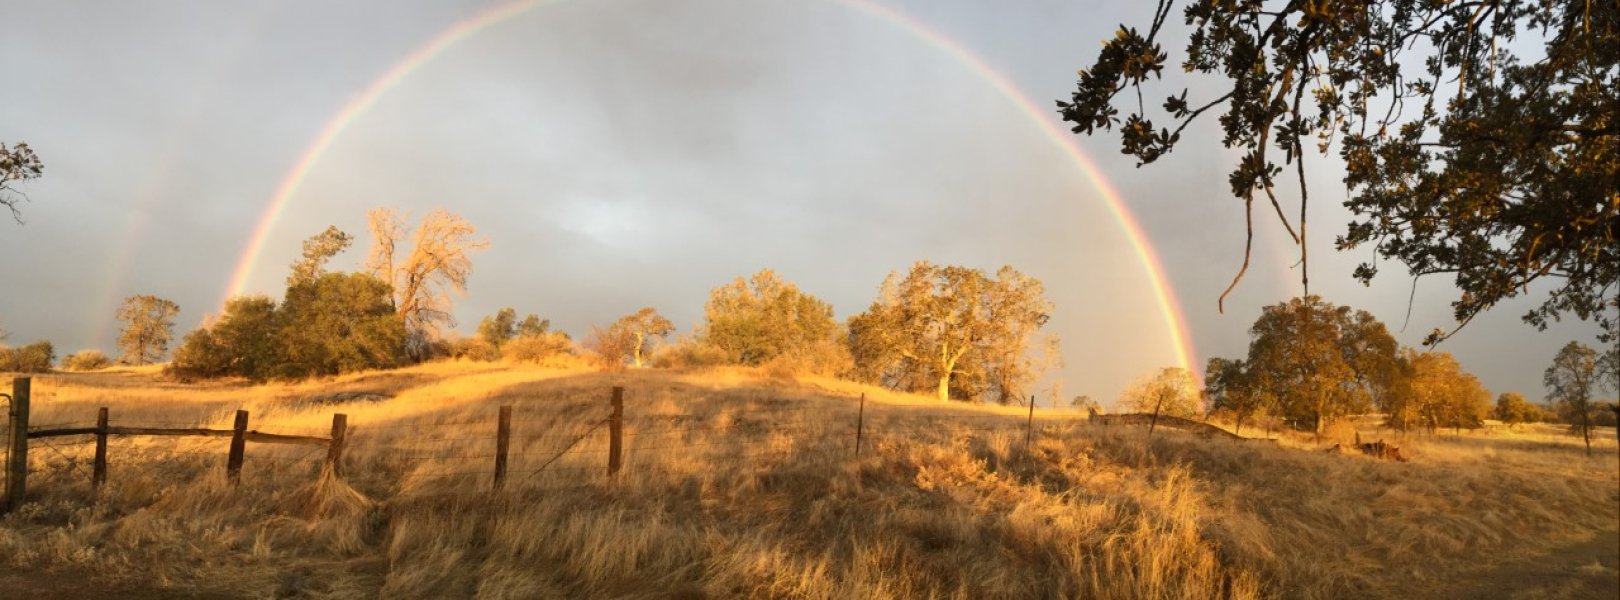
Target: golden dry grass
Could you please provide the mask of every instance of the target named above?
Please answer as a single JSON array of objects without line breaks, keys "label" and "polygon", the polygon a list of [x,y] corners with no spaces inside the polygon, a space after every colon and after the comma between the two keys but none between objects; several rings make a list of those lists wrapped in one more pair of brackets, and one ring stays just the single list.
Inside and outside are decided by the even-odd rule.
[{"label": "golden dry grass", "polygon": [[[0,567],[87,571],[184,592],[312,598],[777,597],[812,598],[1256,598],[1421,597],[1436,594],[1617,527],[1613,438],[1591,459],[1557,432],[1531,431],[1399,439],[1413,462],[1396,464],[1320,451],[1308,437],[1289,436],[1277,443],[1212,440],[1169,430],[1148,438],[1139,427],[1096,427],[1075,413],[1041,410],[1033,443],[1025,446],[1025,408],[951,405],[834,380],[790,378],[741,369],[599,373],[468,363],[439,363],[295,385],[176,384],[157,381],[151,371],[53,375],[35,378],[35,424],[92,422],[96,406],[110,406],[114,424],[228,425],[236,407],[251,410],[255,430],[323,435],[334,411],[349,414],[350,444],[341,479],[320,471],[321,449],[250,444],[241,487],[224,483],[224,439],[140,438],[114,441],[110,483],[98,493],[88,486],[90,444],[40,439],[32,451],[31,503],[0,521]],[[608,389],[625,386],[626,465],[618,478],[606,478]],[[496,407],[515,406],[511,472],[505,490],[490,491]],[[392,396],[331,406],[307,402],[341,391]],[[864,452],[854,457],[855,418],[860,393],[867,394]]]}]

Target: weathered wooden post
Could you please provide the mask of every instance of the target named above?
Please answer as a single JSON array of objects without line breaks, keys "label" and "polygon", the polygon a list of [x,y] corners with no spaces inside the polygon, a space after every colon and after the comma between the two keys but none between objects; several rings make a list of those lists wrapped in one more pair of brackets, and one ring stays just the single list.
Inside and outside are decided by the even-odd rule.
[{"label": "weathered wooden post", "polygon": [[23,502],[26,489],[29,409],[31,382],[31,377],[18,377],[13,380],[13,391],[10,398],[9,422],[10,426],[7,442],[9,444],[8,463],[6,467],[6,478],[4,512],[8,512],[20,506]]},{"label": "weathered wooden post", "polygon": [[617,475],[622,466],[622,432],[623,410],[623,388],[615,385],[612,389],[612,395],[611,399],[612,411],[609,421],[610,433],[610,442],[608,472],[609,476]]},{"label": "weathered wooden post", "polygon": [[93,483],[96,488],[105,483],[107,476],[107,433],[109,422],[109,408],[102,407],[98,410],[95,455],[93,466]]},{"label": "weathered wooden post", "polygon": [[330,440],[328,444],[328,452],[324,468],[330,470],[334,476],[341,476],[340,464],[346,441],[346,414],[338,413],[333,416]]},{"label": "weathered wooden post", "polygon": [[507,462],[509,449],[510,435],[511,406],[499,406],[496,452],[494,469],[493,489],[500,490],[503,486],[507,471]]},{"label": "weathered wooden post", "polygon": [[857,434],[855,448],[855,456],[858,458],[860,454],[862,443],[864,424],[864,402],[866,394],[863,392],[860,397],[857,424]]},{"label": "weathered wooden post", "polygon": [[245,451],[245,439],[248,423],[249,413],[245,410],[238,409],[235,414],[235,418],[232,437],[229,452],[227,471],[228,480],[234,485],[239,483],[241,469]]},{"label": "weathered wooden post", "polygon": [[1033,394],[1029,400],[1029,414],[1026,429],[1026,450],[1029,448],[1032,442],[1033,422],[1033,417],[1035,406],[1035,397]]}]

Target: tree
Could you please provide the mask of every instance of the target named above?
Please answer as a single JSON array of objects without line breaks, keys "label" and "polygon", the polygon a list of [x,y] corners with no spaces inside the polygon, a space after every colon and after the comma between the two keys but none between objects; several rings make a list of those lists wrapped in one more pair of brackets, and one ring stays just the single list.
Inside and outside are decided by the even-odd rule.
[{"label": "tree", "polygon": [[1422,352],[1414,355],[1411,360],[1412,374],[1408,389],[1410,406],[1431,432],[1441,427],[1451,427],[1459,431],[1463,427],[1478,428],[1491,413],[1490,394],[1474,375],[1465,372],[1451,354],[1443,352]]},{"label": "tree", "polygon": [[1507,392],[1500,394],[1493,412],[1493,416],[1511,428],[1517,424],[1537,422],[1543,419],[1542,411],[1536,406],[1525,399],[1523,395],[1517,392]]},{"label": "tree", "polygon": [[[475,237],[476,229],[459,216],[438,208],[427,214],[413,233],[392,209],[376,208],[368,211],[368,227],[374,239],[366,264],[368,273],[392,285],[394,308],[404,322],[408,334],[407,353],[413,360],[424,358],[429,339],[443,326],[455,324],[450,313],[452,295],[464,294],[472,266],[469,253],[487,248],[489,242]],[[412,247],[401,262],[397,257],[399,241],[411,234]]]},{"label": "tree", "polygon": [[238,376],[254,381],[262,381],[275,377],[286,360],[281,338],[282,324],[276,311],[276,304],[268,296],[231,297],[226,303],[223,314],[216,320],[187,334],[175,354],[169,373],[184,379]]},{"label": "tree", "polygon": [[517,334],[517,320],[515,310],[511,308],[501,308],[494,316],[483,318],[478,327],[478,334],[481,339],[497,350]]},{"label": "tree", "polygon": [[398,366],[405,358],[407,335],[403,319],[394,312],[388,284],[370,275],[362,273],[325,274],[315,280],[289,288],[277,316],[282,326],[279,335],[285,359],[276,370],[277,377],[300,378]]},{"label": "tree", "polygon": [[638,368],[643,364],[642,358],[650,337],[664,338],[674,331],[675,325],[651,307],[645,307],[633,314],[623,317],[613,325],[612,329],[622,332],[629,340],[630,355],[633,365]]},{"label": "tree", "polygon": [[542,319],[533,314],[529,314],[517,325],[517,335],[520,337],[539,336],[548,333],[550,327],[550,323],[549,319]]},{"label": "tree", "polygon": [[1073,396],[1070,403],[1071,407],[1077,410],[1084,410],[1090,412],[1102,413],[1102,406],[1088,395],[1082,395]]},{"label": "tree", "polygon": [[1364,410],[1373,401],[1377,384],[1373,366],[1391,364],[1396,346],[1386,329],[1367,313],[1333,305],[1315,295],[1265,307],[1250,330],[1251,342],[1245,369],[1248,384],[1269,394],[1279,414],[1297,424],[1309,423],[1319,436],[1327,421]]},{"label": "tree", "polygon": [[0,346],[0,371],[5,371],[25,373],[35,373],[48,372],[55,360],[54,347],[50,341],[40,340],[22,347],[10,348]]},{"label": "tree", "polygon": [[21,223],[21,214],[18,204],[27,200],[27,196],[16,189],[13,184],[17,182],[25,182],[43,176],[43,164],[26,142],[19,142],[11,147],[0,141],[0,204],[10,210],[15,221]]},{"label": "tree", "polygon": [[698,332],[698,343],[721,348],[734,364],[757,366],[774,359],[809,360],[816,356],[820,347],[834,344],[838,326],[833,319],[831,305],[801,290],[769,269],[763,269],[746,279],[740,277],[728,284],[714,289],[705,305],[705,319]]},{"label": "tree", "polygon": [[1564,417],[1584,439],[1588,455],[1591,455],[1591,432],[1597,407],[1592,398],[1596,375],[1597,352],[1577,341],[1571,341],[1556,354],[1554,360],[1544,373],[1544,384],[1548,390],[1548,399],[1556,404]]},{"label": "tree", "polygon": [[1120,402],[1122,406],[1134,412],[1151,414],[1153,418],[1149,431],[1150,436],[1161,414],[1184,418],[1195,417],[1199,411],[1199,387],[1193,376],[1188,370],[1178,367],[1167,367],[1138,380],[1123,393]]},{"label": "tree", "polygon": [[1259,386],[1243,360],[1217,358],[1209,359],[1205,372],[1204,394],[1211,412],[1220,411],[1229,413],[1235,418],[1235,432],[1241,435],[1241,428],[1245,420],[1259,412],[1274,401],[1274,397]]},{"label": "tree", "polygon": [[149,295],[139,295],[126,298],[117,313],[117,319],[126,323],[118,339],[118,346],[122,355],[120,361],[134,365],[143,365],[160,360],[167,351],[173,336],[173,321],[179,310],[179,306],[169,300]]},{"label": "tree", "polygon": [[353,237],[333,226],[329,226],[326,230],[309,238],[303,242],[302,258],[292,263],[287,283],[288,287],[315,280],[325,273],[325,265],[331,258],[344,250],[352,244]]},{"label": "tree", "polygon": [[[1452,304],[1459,329],[1483,310],[1523,292],[1536,280],[1554,280],[1549,296],[1523,318],[1539,328],[1565,312],[1597,320],[1609,335],[1620,333],[1603,309],[1620,273],[1620,98],[1613,90],[1620,81],[1620,3],[1579,0],[1464,2],[1373,0],[1365,2],[1193,2],[1183,10],[1190,32],[1183,69],[1225,79],[1208,101],[1173,93],[1161,105],[1173,124],[1157,128],[1143,101],[1143,81],[1159,77],[1169,57],[1158,42],[1176,0],[1160,0],[1146,35],[1123,25],[1090,68],[1082,71],[1073,97],[1057,106],[1077,134],[1119,128],[1122,150],[1147,165],[1170,152],[1189,123],[1222,104],[1223,146],[1243,150],[1229,178],[1232,194],[1243,201],[1248,228],[1243,263],[1231,285],[1235,286],[1248,268],[1257,195],[1263,196],[1300,250],[1302,280],[1309,295],[1306,211],[1308,200],[1304,161],[1308,137],[1322,155],[1337,147],[1351,196],[1345,204],[1357,217],[1335,244],[1342,251],[1370,243],[1375,260],[1354,273],[1364,283],[1375,277],[1377,256],[1400,259],[1414,277],[1453,274],[1461,295]],[[1274,188],[1284,172],[1277,157],[1294,168],[1299,187],[1298,221],[1291,223]],[[1434,343],[1452,334],[1436,329],[1425,342]],[[1132,111],[1122,121],[1118,105]]]},{"label": "tree", "polygon": [[850,318],[848,343],[858,377],[896,389],[923,391],[931,388],[942,401],[951,398],[973,399],[986,397],[1004,403],[1023,398],[1023,390],[1047,363],[1028,354],[1033,344],[1055,358],[1055,337],[1037,338],[1038,330],[1045,325],[1052,309],[1040,281],[1004,265],[993,278],[979,270],[958,266],[937,266],[922,260],[914,264],[903,280],[892,272],[881,285],[878,299],[863,313]]}]

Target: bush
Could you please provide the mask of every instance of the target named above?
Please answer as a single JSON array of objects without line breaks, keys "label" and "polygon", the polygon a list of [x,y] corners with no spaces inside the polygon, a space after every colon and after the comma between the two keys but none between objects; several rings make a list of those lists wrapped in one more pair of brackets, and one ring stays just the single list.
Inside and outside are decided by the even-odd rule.
[{"label": "bush", "polygon": [[89,349],[66,356],[62,362],[63,369],[74,371],[90,371],[103,369],[112,365],[111,360],[99,350]]},{"label": "bush", "polygon": [[485,339],[476,337],[472,338],[460,338],[444,341],[444,356],[452,359],[491,362],[501,359],[501,352],[495,346]]},{"label": "bush", "polygon": [[559,333],[545,333],[533,335],[523,335],[509,340],[502,346],[500,354],[507,362],[530,363],[562,366],[574,362],[570,359],[574,354],[573,344],[567,335]]},{"label": "bush", "polygon": [[48,341],[41,340],[28,345],[16,348],[0,348],[0,371],[31,373],[46,372],[50,370],[55,360],[53,345]]},{"label": "bush", "polygon": [[672,344],[662,346],[655,351],[652,358],[652,366],[659,368],[707,368],[727,364],[729,357],[725,350],[715,346],[695,341],[688,338],[683,338]]}]

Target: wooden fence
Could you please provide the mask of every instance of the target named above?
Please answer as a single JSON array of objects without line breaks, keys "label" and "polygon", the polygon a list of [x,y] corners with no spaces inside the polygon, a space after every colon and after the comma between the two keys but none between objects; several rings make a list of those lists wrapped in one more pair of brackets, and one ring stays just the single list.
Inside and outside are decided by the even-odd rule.
[{"label": "wooden fence", "polygon": [[249,429],[249,411],[236,410],[233,429],[183,428],[165,428],[111,425],[109,407],[99,407],[95,427],[29,429],[31,378],[20,377],[13,380],[13,392],[9,395],[0,393],[8,399],[8,424],[6,441],[5,484],[4,504],[0,506],[0,513],[7,512],[21,505],[26,495],[27,485],[29,440],[70,436],[94,436],[95,452],[93,463],[92,484],[98,487],[107,481],[108,441],[109,436],[178,436],[229,437],[230,442],[226,465],[227,478],[234,484],[239,482],[248,442],[258,443],[325,446],[328,450],[324,467],[338,474],[346,438],[347,419],[345,414],[334,414],[330,437],[287,435],[261,432]]},{"label": "wooden fence", "polygon": [[[249,411],[237,410],[232,429],[186,428],[166,428],[112,425],[108,407],[99,408],[94,427],[60,427],[29,430],[29,377],[15,378],[10,404],[7,446],[5,504],[0,506],[0,514],[23,504],[27,486],[29,440],[76,436],[93,436],[95,448],[92,484],[98,487],[107,481],[108,438],[114,436],[179,436],[230,437],[225,473],[232,484],[239,483],[247,443],[308,445],[327,447],[323,469],[341,476],[344,449],[350,438],[347,415],[334,414],[329,437],[261,432],[249,428]],[[579,469],[583,467],[552,467],[560,458],[571,453],[598,453],[602,450],[580,450],[577,446],[604,425],[608,431],[605,472],[611,479],[625,467],[626,441],[625,424],[624,387],[612,387],[605,418],[588,422],[584,431],[558,448],[539,453],[512,453],[513,406],[500,406],[495,416],[494,453],[444,457],[439,459],[494,459],[477,471],[456,471],[451,474],[492,474],[492,489],[501,490],[510,475],[510,458],[531,456],[540,467],[528,471]],[[1030,398],[1028,416],[1012,414],[946,414],[888,415],[924,419],[993,419],[998,422],[989,427],[973,427],[970,431],[1010,431],[1019,424],[1025,446],[1033,444],[1036,427],[1035,401]],[[876,451],[871,442],[874,424],[879,425],[878,438],[882,438],[882,422],[867,424],[864,393],[854,414],[852,459],[861,459],[863,451]],[[640,433],[644,436],[727,428],[730,426],[685,427]],[[659,450],[683,446],[657,444],[632,449]],[[850,446],[840,444],[820,452],[850,452]],[[653,418],[688,418],[693,415],[644,415]],[[747,445],[758,441],[736,437],[732,444]],[[436,460],[431,457],[409,457],[402,460]],[[435,439],[433,435],[414,436],[418,439]],[[460,424],[489,423],[477,419]],[[382,425],[384,429],[411,425]],[[1110,417],[1125,422],[1134,422],[1124,417]],[[454,439],[478,439],[483,435]],[[1175,421],[1161,415],[1160,421]],[[794,407],[795,411],[812,407]],[[1059,418],[1072,420],[1072,415]]]}]

